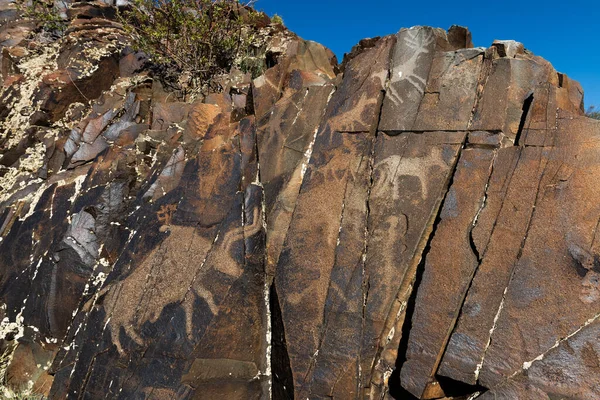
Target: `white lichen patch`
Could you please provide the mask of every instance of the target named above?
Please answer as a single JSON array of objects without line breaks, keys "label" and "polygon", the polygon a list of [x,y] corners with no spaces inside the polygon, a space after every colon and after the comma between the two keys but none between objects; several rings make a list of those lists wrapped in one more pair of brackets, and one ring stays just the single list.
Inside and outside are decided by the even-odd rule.
[{"label": "white lichen patch", "polygon": [[[92,283],[95,287],[99,287],[103,285],[107,277],[106,273],[100,272],[98,274],[94,279]],[[101,265],[105,265],[105,264],[101,262],[106,260],[102,259],[101,258],[100,263]],[[108,262],[105,263],[108,265]]]},{"label": "white lichen patch", "polygon": [[81,175],[74,179],[75,185],[75,189],[73,194],[69,199],[68,201],[72,204],[77,198],[82,188],[83,183],[88,175]]},{"label": "white lichen patch", "polygon": [[[9,106],[10,112],[2,124],[0,131],[3,131],[2,140],[6,140],[4,147],[10,149],[18,145],[26,136],[31,115],[39,109],[39,104],[35,103],[33,99],[36,91],[45,75],[57,69],[56,61],[59,45],[54,43],[42,47],[38,50],[29,54],[18,64],[18,68],[24,75],[23,83],[19,86],[16,98]],[[0,179],[0,201],[4,201],[10,197],[10,189],[14,187],[17,182],[21,180],[21,185],[26,186],[20,176],[29,175],[38,171],[44,164],[46,149],[44,143],[39,143],[27,149],[25,154],[20,158],[18,166],[9,168]],[[39,180],[30,180],[29,184],[39,183]]]},{"label": "white lichen patch", "polygon": [[[23,217],[19,218],[24,221],[31,216],[34,212],[38,202],[43,194],[47,190],[47,185],[41,185],[36,191],[21,199],[21,201],[29,203],[29,208],[27,213]],[[22,172],[36,172],[43,164],[43,154],[45,154],[45,146],[40,143],[44,150],[37,153],[33,153],[38,157],[42,157],[36,160],[32,160],[30,166],[33,166],[35,169],[29,171],[22,169],[17,169],[17,175]],[[36,169],[35,165],[36,162],[41,162],[41,166],[40,164]],[[33,148],[34,152],[38,146],[37,146]],[[29,158],[26,158],[25,161],[29,160]],[[26,150],[29,152],[30,148]]]},{"label": "white lichen patch", "polygon": [[[7,172],[0,178],[0,202],[7,200],[12,193],[10,193],[10,189],[14,187],[20,177],[24,174],[30,175],[37,172],[44,164],[46,149],[45,145],[42,143],[37,143],[35,146],[28,148],[19,161],[18,167],[9,167]],[[36,179],[28,182],[30,184],[40,183],[40,179]],[[24,185],[24,181],[20,183]]]},{"label": "white lichen patch", "polygon": [[16,317],[14,321],[10,321],[9,317],[5,317],[0,323],[0,339],[4,340],[10,335],[14,335],[14,340],[18,340],[24,336],[25,329],[24,320],[21,312]]},{"label": "white lichen patch", "polygon": [[76,69],[80,72],[79,79],[91,76],[98,70],[101,60],[110,56],[117,52],[122,48],[122,43],[121,45],[115,36],[114,39],[98,45],[99,41],[91,41],[83,44],[84,48],[77,59],[74,59],[72,63],[69,66]]},{"label": "white lichen patch", "polygon": [[[80,102],[76,102],[69,104],[67,109],[63,118],[55,122],[53,126],[67,130],[71,130],[75,128],[81,121],[88,117],[90,111],[87,106],[87,105]],[[85,110],[86,112],[83,118],[79,119],[76,115],[79,110]],[[55,138],[59,132],[58,129],[52,129],[52,133]]]},{"label": "white lichen patch", "polygon": [[144,83],[150,82],[152,80],[146,75],[137,75],[130,77],[126,77],[120,78],[115,81],[111,87],[108,92],[124,94],[131,89]]},{"label": "white lichen patch", "polygon": [[19,400],[33,398],[31,399],[38,398],[39,394],[36,393],[32,390],[34,383],[31,381],[28,382],[28,387],[26,388],[16,390],[6,386],[0,386],[0,397],[3,399],[12,399]]},{"label": "white lichen patch", "polygon": [[33,100],[35,92],[45,75],[57,69],[56,59],[58,55],[59,47],[58,43],[53,43],[44,46],[40,46],[40,50],[33,53],[26,57],[18,64],[18,68],[24,75],[23,83],[19,87],[18,98],[9,106],[10,110],[9,114],[3,124],[4,132],[3,139],[9,138],[6,144],[6,148],[11,148],[17,145],[25,137],[25,133],[29,125],[29,121],[30,117],[34,112],[39,110],[39,104],[34,104]]}]

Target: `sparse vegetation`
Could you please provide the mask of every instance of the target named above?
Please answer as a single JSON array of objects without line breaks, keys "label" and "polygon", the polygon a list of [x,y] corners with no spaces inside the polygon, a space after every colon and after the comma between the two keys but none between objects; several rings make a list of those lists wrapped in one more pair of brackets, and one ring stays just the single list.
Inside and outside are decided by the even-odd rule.
[{"label": "sparse vegetation", "polygon": [[40,394],[33,393],[29,390],[26,389],[14,391],[14,390],[3,387],[0,387],[0,395],[2,399],[19,400],[46,400],[46,397]]},{"label": "sparse vegetation", "polygon": [[17,8],[22,12],[24,17],[28,18],[36,22],[43,33],[59,37],[63,34],[66,29],[67,25],[66,21],[62,18],[55,2],[46,2],[38,0],[21,0],[16,2]]},{"label": "sparse vegetation", "polygon": [[284,21],[283,21],[282,17],[277,14],[275,14],[271,19],[271,20],[273,24],[284,25]]},{"label": "sparse vegetation", "polygon": [[4,351],[0,353],[0,399],[23,400],[46,400],[46,396],[32,392],[32,390],[28,388],[17,389],[9,387],[6,383],[6,375],[5,377],[6,368],[10,362],[12,353],[14,350],[14,345],[9,345]]},{"label": "sparse vegetation", "polygon": [[586,114],[586,116],[595,119],[600,120],[600,110],[596,109],[596,107],[595,106],[591,106],[587,109]]},{"label": "sparse vegetation", "polygon": [[149,55],[152,62],[163,67],[163,73],[167,70],[178,76],[189,76],[192,81],[190,86],[197,87],[205,85],[216,75],[227,72],[233,67],[256,74],[262,66],[257,64],[248,50],[256,41],[256,29],[253,22],[261,15],[249,7],[250,3],[242,4],[237,0],[133,0],[129,8],[120,14],[122,23],[131,35],[135,47]]}]

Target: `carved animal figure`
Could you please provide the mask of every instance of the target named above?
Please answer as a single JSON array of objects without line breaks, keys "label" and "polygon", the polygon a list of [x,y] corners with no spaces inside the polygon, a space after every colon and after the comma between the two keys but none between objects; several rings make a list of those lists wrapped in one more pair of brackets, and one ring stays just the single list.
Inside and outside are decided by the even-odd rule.
[{"label": "carved animal figure", "polygon": [[[228,276],[238,278],[243,273],[242,266],[230,256],[231,247],[234,243],[258,232],[262,227],[259,206],[253,212],[252,225],[241,226],[223,234],[219,232],[213,239],[199,235],[195,227],[170,226],[170,235],[148,255],[129,276],[102,290],[107,292],[104,303],[107,317],[105,322],[110,326],[112,339],[120,354],[124,353],[119,337],[121,327],[137,344],[144,345],[143,339],[138,333],[137,328],[147,322],[156,323],[165,305],[180,303],[185,310],[187,336],[192,341],[194,331],[192,318],[194,301],[193,293],[205,300],[213,315],[219,312],[218,305],[211,290],[204,285],[204,278],[212,268]],[[216,260],[207,265],[207,259],[214,255]]]},{"label": "carved animal figure", "polygon": [[399,64],[394,66],[390,80],[390,86],[386,96],[395,104],[403,103],[408,96],[405,87],[399,83],[405,81],[409,83],[421,96],[424,92],[427,81],[429,69],[425,67],[423,76],[419,75],[418,70],[422,65],[423,62],[428,62],[428,60],[420,60],[421,56],[432,52],[435,38],[433,33],[430,29],[420,28],[405,30],[406,35],[404,41],[406,47],[402,49],[404,55],[404,60]]},{"label": "carved animal figure", "polygon": [[398,178],[401,176],[413,176],[418,178],[420,182],[422,199],[424,199],[428,196],[427,177],[431,173],[430,168],[438,167],[445,171],[448,167],[442,156],[441,148],[435,146],[427,156],[419,157],[404,157],[400,155],[392,155],[379,162],[375,166],[375,171],[377,179],[374,185],[374,192],[376,196],[385,196],[389,191],[391,186],[392,199],[397,200],[400,198],[400,182]]}]

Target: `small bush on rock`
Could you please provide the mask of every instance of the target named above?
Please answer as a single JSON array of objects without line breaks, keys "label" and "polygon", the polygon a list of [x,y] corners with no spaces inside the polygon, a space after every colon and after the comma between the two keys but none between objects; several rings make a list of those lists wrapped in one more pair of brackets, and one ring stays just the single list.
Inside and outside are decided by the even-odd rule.
[{"label": "small bush on rock", "polygon": [[58,37],[62,36],[67,26],[66,22],[62,17],[56,3],[54,2],[46,2],[39,0],[20,0],[16,2],[17,7],[22,13],[25,18],[28,18],[37,23],[40,30],[43,33]]},{"label": "small bush on rock", "polygon": [[277,14],[275,14],[271,19],[271,20],[273,24],[284,25],[284,21],[283,21],[282,17]]},{"label": "small bush on rock", "polygon": [[587,116],[594,119],[600,120],[600,110],[596,109],[596,107],[595,106],[591,106],[587,109],[586,113],[586,117]]},{"label": "small bush on rock", "polygon": [[[249,63],[247,59],[248,49],[255,40],[256,29],[253,24],[259,14],[251,9],[249,4],[240,4],[238,0],[133,0],[128,9],[121,13],[121,20],[132,37],[134,46],[149,55],[151,61],[169,69],[179,75],[191,77],[193,86],[204,86],[216,75],[227,72],[234,66],[242,69],[249,68]],[[253,71],[257,66],[251,65]]]}]

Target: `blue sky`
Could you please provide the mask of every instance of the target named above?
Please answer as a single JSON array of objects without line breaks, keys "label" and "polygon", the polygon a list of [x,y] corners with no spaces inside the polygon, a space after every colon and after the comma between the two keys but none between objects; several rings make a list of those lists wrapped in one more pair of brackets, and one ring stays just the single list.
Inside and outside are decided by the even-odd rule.
[{"label": "blue sky", "polygon": [[362,38],[385,35],[397,32],[400,28],[418,25],[428,25],[446,29],[454,24],[466,26],[471,30],[475,46],[488,46],[496,39],[512,39],[522,42],[526,48],[550,61],[557,70],[580,82],[584,88],[586,107],[592,105],[600,106],[600,3],[589,1],[524,0],[520,1],[487,0],[438,1],[352,0],[306,0],[302,1],[276,0],[258,0],[254,6],[270,15],[277,13],[282,17],[287,27],[304,38],[321,43],[333,50],[339,58]]}]

